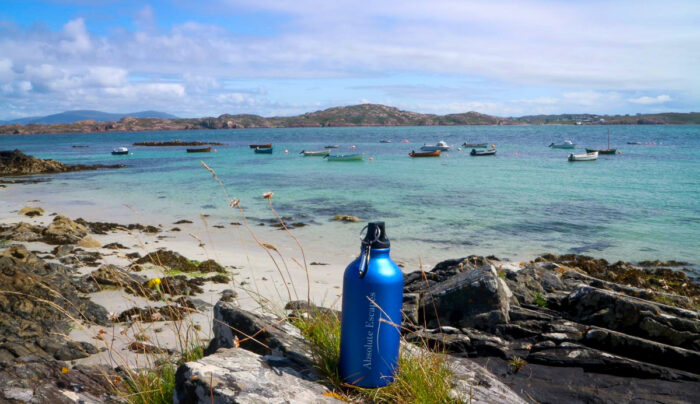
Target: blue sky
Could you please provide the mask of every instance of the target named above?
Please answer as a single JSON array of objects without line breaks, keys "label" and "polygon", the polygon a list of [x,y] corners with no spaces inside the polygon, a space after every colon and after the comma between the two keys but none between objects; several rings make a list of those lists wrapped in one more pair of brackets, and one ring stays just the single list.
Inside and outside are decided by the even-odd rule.
[{"label": "blue sky", "polygon": [[0,120],[47,114],[74,109],[96,109],[114,113],[154,109],[185,117],[214,116],[224,113],[253,113],[265,116],[290,115],[337,106],[369,102],[385,104],[412,111],[441,114],[474,111],[503,116],[549,113],[593,113],[616,114],[700,110],[700,1],[634,1],[474,0],[276,1],[271,0],[149,1],[62,1],[0,0]]}]

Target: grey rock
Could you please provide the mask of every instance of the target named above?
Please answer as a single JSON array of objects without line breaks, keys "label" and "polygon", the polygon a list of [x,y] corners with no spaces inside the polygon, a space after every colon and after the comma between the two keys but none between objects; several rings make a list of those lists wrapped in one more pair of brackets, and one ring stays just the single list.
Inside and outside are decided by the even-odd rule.
[{"label": "grey rock", "polygon": [[287,322],[276,318],[267,318],[246,311],[237,306],[233,302],[219,301],[214,307],[214,314],[213,329],[214,337],[205,351],[207,355],[211,354],[222,348],[229,348],[236,347],[237,343],[242,348],[264,356],[274,354],[286,357],[298,365],[299,369],[304,369],[308,370],[313,362],[311,348],[308,342],[301,335],[298,329]]},{"label": "grey rock", "polygon": [[690,349],[698,349],[698,340],[700,340],[700,322],[697,312],[675,308],[648,301],[611,291],[586,286],[582,286],[570,294],[565,304],[565,308],[574,320],[586,324],[594,325],[667,344],[675,345]]},{"label": "grey rock", "polygon": [[403,293],[403,303],[402,310],[404,321],[408,322],[407,326],[413,326],[415,327],[419,325],[419,315],[420,293]]},{"label": "grey rock", "polygon": [[687,371],[690,372],[700,373],[700,352],[689,350],[655,342],[613,331],[599,328],[593,328],[587,332],[583,341],[586,345],[611,353],[645,362]]},{"label": "grey rock", "polygon": [[176,386],[174,394],[174,403],[191,404],[197,403],[208,404],[213,402],[218,404],[229,403],[334,403],[341,402],[332,397],[324,396],[329,390],[321,384],[310,380],[303,374],[297,371],[287,358],[280,356],[260,355],[241,348],[221,348],[214,354],[193,362],[186,363],[178,368],[176,375]]},{"label": "grey rock", "polygon": [[430,327],[434,327],[440,324],[462,327],[473,327],[485,330],[493,329],[495,325],[509,322],[509,306],[508,293],[499,279],[494,267],[490,265],[477,269],[473,269],[459,273],[442,282],[435,284],[424,296],[420,311],[421,318]]}]

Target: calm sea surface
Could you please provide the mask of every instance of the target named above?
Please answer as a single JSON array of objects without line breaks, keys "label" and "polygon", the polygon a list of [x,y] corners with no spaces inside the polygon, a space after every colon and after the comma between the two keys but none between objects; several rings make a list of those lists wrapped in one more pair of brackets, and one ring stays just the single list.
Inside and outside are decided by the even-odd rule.
[{"label": "calm sea surface", "polygon": [[[339,231],[357,233],[362,226],[331,223],[332,215],[345,214],[387,222],[394,247],[405,253],[450,258],[470,253],[489,254],[512,258],[532,258],[541,252],[582,253],[614,260],[674,259],[700,263],[700,126],[610,126],[611,144],[623,154],[601,157],[594,163],[568,163],[568,151],[548,149],[547,144],[572,139],[581,153],[584,147],[606,147],[606,126],[539,126],[531,127],[424,127],[276,129],[0,136],[0,149],[20,149],[30,155],[73,163],[127,163],[126,169],[60,174],[48,182],[0,189],[0,196],[17,193],[61,206],[81,205],[108,215],[128,205],[137,208],[141,215],[155,221],[209,214],[211,223],[231,221],[231,213],[220,187],[200,164],[202,159],[217,172],[232,197],[239,198],[249,215],[260,218],[272,217],[261,194],[273,190],[275,206],[281,215],[301,217],[316,223],[299,231],[322,234],[330,245]],[[411,159],[406,154],[424,144],[441,140],[454,144],[485,142],[498,146],[496,157],[472,157],[456,148],[440,158]],[[161,141],[175,139],[225,142],[210,154],[186,154],[182,147],[131,147],[136,141]],[[321,158],[299,156],[301,149],[318,150],[329,144],[340,144],[340,152],[351,152],[350,145],[366,155],[364,163],[332,163]],[[273,155],[255,155],[248,143],[274,143]],[[132,156],[110,156],[111,149],[118,146],[130,146]],[[627,141],[639,141],[644,145],[626,145]],[[378,143],[383,139],[393,140],[390,144]]]}]

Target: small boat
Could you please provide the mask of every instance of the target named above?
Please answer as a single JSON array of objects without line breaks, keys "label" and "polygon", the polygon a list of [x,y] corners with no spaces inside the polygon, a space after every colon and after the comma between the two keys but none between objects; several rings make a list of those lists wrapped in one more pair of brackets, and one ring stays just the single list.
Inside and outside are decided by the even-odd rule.
[{"label": "small boat", "polygon": [[272,144],[250,144],[249,146],[251,149],[262,148],[272,148]]},{"label": "small boat", "polygon": [[254,149],[254,152],[257,154],[272,154],[273,152],[273,148],[271,147],[258,147]]},{"label": "small boat", "polygon": [[447,143],[443,141],[439,141],[436,145],[428,145],[426,144],[420,148],[420,150],[425,151],[434,151],[438,150],[442,151],[446,151],[450,149],[450,147]]},{"label": "small boat", "polygon": [[188,148],[186,149],[187,153],[206,153],[211,151],[211,147],[206,147],[204,148]]},{"label": "small boat", "polygon": [[608,143],[606,149],[590,149],[586,148],[586,152],[589,153],[597,152],[600,154],[608,155],[612,155],[616,154],[617,149],[615,148],[610,149],[610,135],[609,130],[608,128],[607,139]]},{"label": "small boat", "polygon": [[323,147],[326,149],[335,149],[339,148],[339,145],[327,145]]},{"label": "small boat", "polygon": [[481,143],[477,144],[467,143],[466,142],[462,144],[463,147],[480,148],[487,148],[489,144],[485,143]]},{"label": "small boat", "polygon": [[327,158],[329,162],[330,161],[363,161],[365,155],[361,154],[340,154],[330,155],[329,153],[329,155],[324,158]]},{"label": "small boat", "polygon": [[392,143],[392,140],[380,140],[380,143]]},{"label": "small boat", "polygon": [[128,148],[124,147],[116,147],[118,148],[114,148],[111,153],[113,155],[128,155],[129,153]]},{"label": "small boat", "polygon": [[496,154],[496,150],[495,149],[485,150],[481,150],[479,151],[475,149],[472,149],[470,153],[471,156],[492,156]]},{"label": "small boat", "polygon": [[421,152],[415,153],[417,152],[413,151],[408,155],[411,157],[440,157],[441,153],[441,150],[435,150],[437,151],[425,152]]},{"label": "small boat", "polygon": [[579,154],[575,154],[571,153],[568,158],[568,161],[572,162],[581,161],[593,161],[597,160],[598,156],[598,152],[589,152],[591,153]]},{"label": "small boat", "polygon": [[330,153],[330,151],[328,150],[315,151],[311,151],[301,150],[303,151],[299,153],[302,154],[305,156],[328,156]]},{"label": "small boat", "polygon": [[628,140],[627,144],[630,145],[642,145],[642,142],[629,142]]},{"label": "small boat", "polygon": [[574,149],[576,145],[570,140],[565,140],[562,144],[558,144],[552,143],[548,146],[554,149]]}]

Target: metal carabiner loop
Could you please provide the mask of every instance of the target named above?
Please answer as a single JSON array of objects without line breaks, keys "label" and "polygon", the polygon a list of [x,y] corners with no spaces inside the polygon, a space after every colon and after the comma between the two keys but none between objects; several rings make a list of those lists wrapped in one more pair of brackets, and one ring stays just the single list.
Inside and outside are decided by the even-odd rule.
[{"label": "metal carabiner loop", "polygon": [[376,241],[378,241],[381,234],[380,228],[375,228],[375,234],[372,241],[366,242],[362,234],[368,227],[367,225],[361,230],[360,235],[361,239],[362,249],[360,260],[360,265],[358,273],[359,277],[362,278],[365,276],[368,269],[371,251],[371,245]]}]

